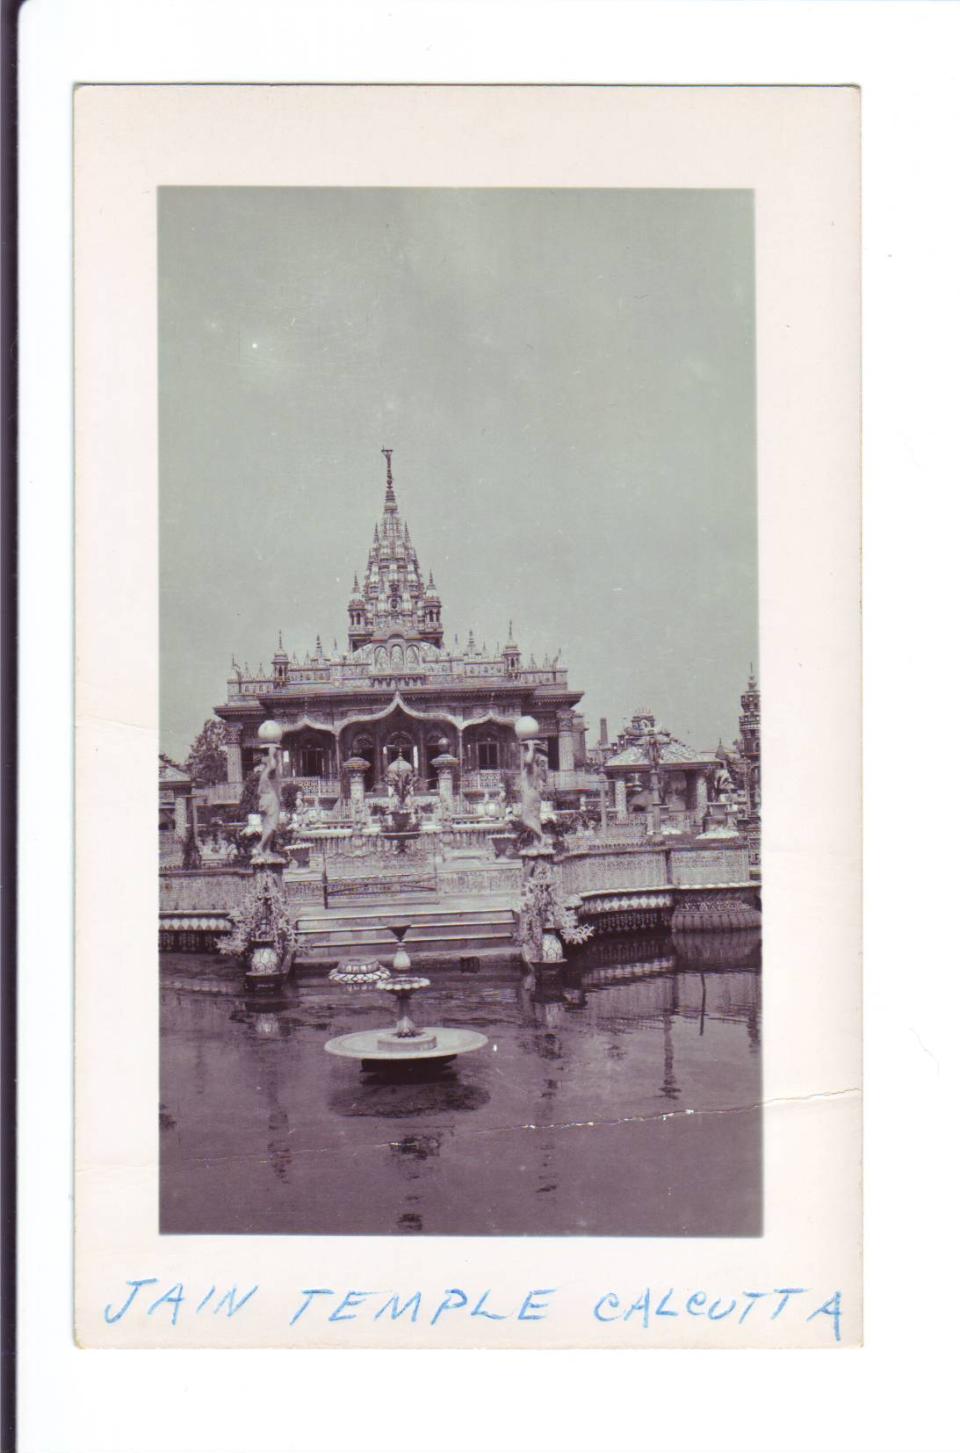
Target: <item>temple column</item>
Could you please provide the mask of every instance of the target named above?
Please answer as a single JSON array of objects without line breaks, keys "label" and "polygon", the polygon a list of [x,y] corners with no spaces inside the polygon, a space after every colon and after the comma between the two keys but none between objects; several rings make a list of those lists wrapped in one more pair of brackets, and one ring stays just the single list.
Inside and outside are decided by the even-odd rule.
[{"label": "temple column", "polygon": [[614,781],[615,816],[617,821],[624,823],[627,819],[627,792],[625,777],[617,776]]},{"label": "temple column", "polygon": [[572,710],[560,710],[557,714],[557,719],[559,732],[558,747],[558,765],[561,772],[573,771],[574,765],[574,747],[573,714]]},{"label": "temple column", "polygon": [[227,765],[227,782],[232,783],[241,783],[243,778],[241,749],[242,727],[230,724],[225,727],[224,742]]}]

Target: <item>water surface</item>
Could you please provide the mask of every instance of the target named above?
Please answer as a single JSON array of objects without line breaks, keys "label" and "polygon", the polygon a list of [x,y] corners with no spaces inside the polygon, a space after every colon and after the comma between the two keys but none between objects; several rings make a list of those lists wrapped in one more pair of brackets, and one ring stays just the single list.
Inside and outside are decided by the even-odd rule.
[{"label": "water surface", "polygon": [[760,987],[758,935],[728,934],[677,939],[615,938],[588,945],[555,981],[539,982],[508,962],[485,962],[476,974],[449,968],[430,970],[431,987],[413,999],[416,1022],[480,1029],[490,1044],[441,1072],[399,1083],[376,1078],[323,1050],[332,1035],[392,1023],[388,995],[339,989],[319,974],[299,978],[279,996],[244,996],[236,968],[218,956],[166,954],[161,959],[161,1230],[166,1233],[750,1236],[762,1233]]}]

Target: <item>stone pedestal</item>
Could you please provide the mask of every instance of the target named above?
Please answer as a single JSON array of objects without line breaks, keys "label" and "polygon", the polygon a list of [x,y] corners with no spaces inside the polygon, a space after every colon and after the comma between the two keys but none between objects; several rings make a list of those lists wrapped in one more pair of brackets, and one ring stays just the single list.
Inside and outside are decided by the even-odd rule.
[{"label": "stone pedestal", "polygon": [[554,912],[557,899],[554,847],[545,841],[520,850],[522,866],[521,901],[518,928],[518,935],[522,959],[531,968],[541,967],[545,964],[560,965],[563,961],[562,943],[554,926]]},{"label": "stone pedestal", "polygon": [[255,853],[251,859],[253,877],[249,889],[248,907],[252,909],[253,923],[251,934],[244,956],[244,987],[254,990],[278,984],[288,973],[292,957],[292,936],[286,909],[286,895],[283,873],[288,861],[280,853]]},{"label": "stone pedestal", "polygon": [[351,757],[345,762],[344,767],[348,774],[351,814],[356,823],[364,822],[366,818],[365,793],[365,777],[370,765],[366,760],[358,757]]},{"label": "stone pedestal", "polygon": [[452,815],[455,809],[454,780],[454,771],[458,764],[458,758],[447,751],[430,760],[437,772],[438,788],[441,815],[446,817]]}]

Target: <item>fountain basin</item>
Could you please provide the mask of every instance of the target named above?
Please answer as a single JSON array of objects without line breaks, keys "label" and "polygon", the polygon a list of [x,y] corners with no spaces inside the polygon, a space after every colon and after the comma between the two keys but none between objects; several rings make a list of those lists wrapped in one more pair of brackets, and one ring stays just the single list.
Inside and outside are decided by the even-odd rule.
[{"label": "fountain basin", "polygon": [[324,1046],[326,1051],[339,1057],[382,1063],[396,1063],[448,1059],[482,1048],[488,1041],[487,1036],[476,1031],[441,1027],[429,1027],[417,1031],[415,1035],[400,1036],[394,1031],[376,1029],[349,1033],[327,1041]]}]

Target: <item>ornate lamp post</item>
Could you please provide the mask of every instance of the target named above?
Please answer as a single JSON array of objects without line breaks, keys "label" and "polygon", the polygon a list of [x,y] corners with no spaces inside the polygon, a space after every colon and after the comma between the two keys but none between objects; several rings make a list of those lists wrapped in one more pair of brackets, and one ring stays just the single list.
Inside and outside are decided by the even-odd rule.
[{"label": "ornate lamp post", "polygon": [[546,781],[546,748],[539,736],[539,723],[531,716],[522,716],[515,722],[515,731],[521,747],[521,821],[526,831],[526,842],[519,850],[522,866],[522,878],[519,935],[522,958],[531,967],[561,964],[564,960],[562,943],[556,931],[554,907],[556,897],[554,845],[544,837],[542,822],[542,791]]},{"label": "ornate lamp post", "polygon": [[268,720],[260,725],[257,737],[266,745],[266,756],[259,770],[258,783],[258,806],[262,824],[260,840],[250,860],[253,874],[231,934],[220,946],[223,952],[238,954],[243,965],[245,986],[252,989],[271,987],[283,979],[291,967],[294,949],[292,924],[288,916],[283,872],[288,859],[272,847],[279,826],[281,809],[279,789],[280,765],[278,748],[283,734],[278,722]]}]

